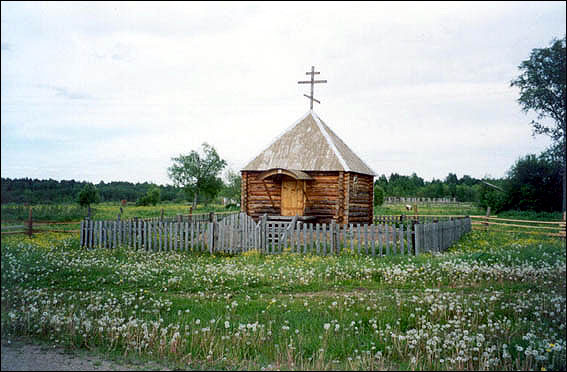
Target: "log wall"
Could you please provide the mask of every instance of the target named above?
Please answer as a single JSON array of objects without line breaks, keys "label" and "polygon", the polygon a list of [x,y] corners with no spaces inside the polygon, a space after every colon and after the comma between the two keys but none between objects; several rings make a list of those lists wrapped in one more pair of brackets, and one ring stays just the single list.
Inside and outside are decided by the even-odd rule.
[{"label": "log wall", "polygon": [[281,179],[278,177],[271,177],[261,180],[257,177],[263,172],[256,172],[242,171],[242,185],[243,195],[241,206],[241,210],[253,218],[256,219],[265,213],[269,215],[279,215],[281,210]]},{"label": "log wall", "polygon": [[[373,211],[373,176],[348,172],[328,171],[305,171],[313,180],[305,182],[305,207],[304,216],[318,216],[317,223],[329,223],[333,220],[337,223],[372,223]],[[281,215],[281,176],[276,175],[263,180],[259,180],[260,171],[242,171],[242,197],[241,210],[256,220],[265,213],[269,215]],[[356,175],[357,181],[355,186],[354,177]]]},{"label": "log wall", "polygon": [[306,193],[305,216],[318,216],[317,222],[322,223],[330,223],[332,219],[337,222],[339,207],[339,172],[305,172],[314,179],[306,182]]},{"label": "log wall", "polygon": [[373,217],[373,176],[355,173],[349,173],[347,188],[345,186],[349,193],[348,198],[348,207],[345,209],[349,211],[346,215],[347,223],[364,223],[371,224]]}]

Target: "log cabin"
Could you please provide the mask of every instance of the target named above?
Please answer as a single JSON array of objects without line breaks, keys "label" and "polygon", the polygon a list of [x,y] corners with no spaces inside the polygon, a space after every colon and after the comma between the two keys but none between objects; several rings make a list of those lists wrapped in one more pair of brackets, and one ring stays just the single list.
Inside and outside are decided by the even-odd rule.
[{"label": "log cabin", "polygon": [[373,179],[375,174],[317,115],[314,111],[310,110],[245,166],[241,171],[242,180],[241,193],[241,210],[256,220],[265,214],[272,216],[299,216],[317,223],[329,223],[333,221],[338,224],[361,223],[373,223]]}]

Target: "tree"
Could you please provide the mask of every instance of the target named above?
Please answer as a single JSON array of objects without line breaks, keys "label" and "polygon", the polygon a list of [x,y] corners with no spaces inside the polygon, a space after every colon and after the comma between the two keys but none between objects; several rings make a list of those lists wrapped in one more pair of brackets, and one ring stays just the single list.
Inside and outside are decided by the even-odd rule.
[{"label": "tree", "polygon": [[156,186],[152,186],[146,193],[146,194],[136,201],[136,205],[139,206],[144,206],[151,205],[155,206],[160,200],[161,193],[160,189]]},{"label": "tree", "polygon": [[557,191],[560,187],[561,179],[561,164],[543,155],[538,156],[534,155],[527,155],[516,162],[511,168],[508,173],[508,177],[503,187],[506,192],[504,208],[509,209],[541,211],[551,212],[557,210],[560,202],[560,197]]},{"label": "tree", "polygon": [[[533,49],[529,59],[522,62],[518,67],[521,72],[520,77],[510,82],[511,86],[520,87],[520,96],[518,100],[524,112],[534,111],[537,115],[537,119],[532,121],[533,135],[542,134],[550,136],[553,142],[551,151],[562,158],[562,176],[563,180],[562,211],[566,212],[567,194],[567,181],[566,166],[567,162],[566,141],[567,132],[566,127],[565,104],[567,98],[566,93],[566,37],[561,40],[554,39],[549,48]],[[550,119],[554,124],[549,124],[543,119]]]},{"label": "tree", "polygon": [[374,188],[374,206],[380,206],[383,204],[384,200],[384,191],[382,187],[378,185],[375,185]]},{"label": "tree", "polygon": [[168,168],[168,175],[173,182],[177,186],[183,187],[188,198],[193,197],[193,209],[196,208],[198,197],[203,194],[212,198],[217,195],[222,188],[223,182],[218,176],[226,165],[226,161],[220,158],[214,147],[203,142],[201,154],[193,150],[187,155],[182,155],[172,158],[174,164]]},{"label": "tree", "polygon": [[80,192],[78,196],[78,203],[84,207],[88,207],[88,213],[89,219],[91,214],[90,209],[90,205],[98,203],[100,200],[100,195],[98,189],[91,183],[87,183]]},{"label": "tree", "polygon": [[229,168],[226,174],[227,182],[223,189],[222,195],[228,198],[236,201],[240,204],[241,196],[241,175]]}]

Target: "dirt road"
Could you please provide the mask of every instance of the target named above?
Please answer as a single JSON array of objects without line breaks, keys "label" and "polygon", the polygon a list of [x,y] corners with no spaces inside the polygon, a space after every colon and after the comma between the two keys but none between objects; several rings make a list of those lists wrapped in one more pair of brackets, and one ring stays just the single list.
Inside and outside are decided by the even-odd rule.
[{"label": "dirt road", "polygon": [[99,357],[84,351],[70,352],[66,351],[61,347],[54,347],[45,345],[35,344],[22,340],[2,339],[1,356],[1,371],[113,371],[168,370],[155,364],[134,365],[120,364],[112,361],[104,360]]}]

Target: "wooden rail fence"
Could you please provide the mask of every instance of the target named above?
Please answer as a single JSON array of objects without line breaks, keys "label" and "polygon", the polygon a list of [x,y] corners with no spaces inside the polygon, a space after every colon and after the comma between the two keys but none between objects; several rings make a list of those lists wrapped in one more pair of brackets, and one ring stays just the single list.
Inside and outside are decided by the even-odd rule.
[{"label": "wooden rail fence", "polygon": [[145,251],[176,251],[240,253],[255,250],[267,254],[276,254],[288,251],[298,253],[324,255],[337,254],[344,250],[354,254],[379,255],[401,254],[416,255],[423,252],[440,252],[445,250],[465,233],[471,230],[471,218],[463,218],[428,224],[412,223],[407,225],[393,223],[344,225],[332,224],[308,224],[296,221],[288,222],[268,222],[266,215],[257,222],[244,213],[227,215],[219,221],[164,221],[149,219],[102,221],[85,220],[81,222],[80,235],[81,246],[89,248],[114,248],[120,246],[126,246]]},{"label": "wooden rail fence", "polygon": [[561,221],[543,221],[499,218],[496,216],[490,216],[488,211],[488,216],[443,215],[425,215],[409,214],[378,216],[374,216],[374,223],[383,223],[408,224],[414,221],[423,224],[441,222],[455,218],[463,218],[470,217],[472,221],[472,226],[473,230],[493,231],[509,233],[515,233],[534,234],[561,237],[565,238],[566,226],[565,220]]}]

